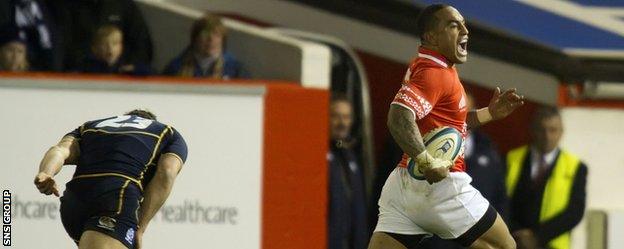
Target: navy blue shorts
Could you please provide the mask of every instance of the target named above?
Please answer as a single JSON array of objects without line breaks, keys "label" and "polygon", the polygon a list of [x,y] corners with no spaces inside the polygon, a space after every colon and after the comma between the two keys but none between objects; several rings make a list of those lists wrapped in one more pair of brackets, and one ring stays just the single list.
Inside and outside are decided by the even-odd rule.
[{"label": "navy blue shorts", "polygon": [[87,230],[91,230],[103,233],[118,240],[130,249],[134,249],[134,236],[137,229],[139,209],[142,196],[140,189],[132,182],[120,177],[97,177],[95,178],[87,178],[75,179],[69,182],[63,196],[60,198],[61,202],[60,210],[62,223],[70,237],[78,244],[82,233]]}]

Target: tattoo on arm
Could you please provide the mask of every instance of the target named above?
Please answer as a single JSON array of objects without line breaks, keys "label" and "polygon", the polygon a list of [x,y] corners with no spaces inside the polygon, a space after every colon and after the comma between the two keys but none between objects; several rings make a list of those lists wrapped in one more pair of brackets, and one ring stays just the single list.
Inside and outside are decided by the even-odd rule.
[{"label": "tattoo on arm", "polygon": [[387,124],[391,134],[397,143],[410,157],[414,158],[426,149],[425,148],[421,134],[416,124],[413,113],[409,110],[403,107],[396,105],[391,105],[388,116],[388,120]]}]

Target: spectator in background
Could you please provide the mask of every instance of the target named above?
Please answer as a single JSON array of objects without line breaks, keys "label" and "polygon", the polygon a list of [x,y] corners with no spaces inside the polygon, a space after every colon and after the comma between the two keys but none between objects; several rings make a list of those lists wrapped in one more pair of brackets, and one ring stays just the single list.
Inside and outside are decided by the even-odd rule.
[{"label": "spectator in background", "polygon": [[507,193],[510,197],[509,223],[512,234],[516,240],[519,248],[524,249],[549,248],[560,249],[569,249],[571,243],[570,232],[581,220],[585,211],[587,166],[580,161],[578,157],[559,147],[559,142],[563,132],[562,120],[558,110],[553,107],[543,107],[536,112],[531,123],[531,144],[511,150],[506,156],[507,168],[507,175],[506,179]]},{"label": "spectator in background", "polygon": [[345,96],[335,96],[330,103],[330,130],[331,134],[330,150],[328,154],[329,168],[329,204],[328,239],[329,249],[365,249],[369,240],[367,217],[367,205],[365,196],[364,177],[363,169],[357,160],[353,148],[355,141],[350,137],[353,120],[353,114],[351,102]]},{"label": "spectator in background", "polygon": [[[494,145],[487,135],[476,129],[470,129],[464,142],[465,146],[464,155],[467,172],[472,178],[471,184],[484,196],[503,218],[506,218],[508,201],[506,194],[505,181],[505,167]],[[434,235],[431,239],[426,239],[421,243],[419,248],[426,249],[455,249],[464,248],[454,242],[443,240]],[[468,92],[466,92],[468,110],[475,110],[475,103],[474,96]]]},{"label": "spectator in background", "polygon": [[7,35],[16,32],[20,39],[26,47],[29,60],[32,64],[31,68],[46,71],[56,70],[60,69],[61,63],[61,57],[53,25],[46,5],[43,1],[37,0],[4,0],[0,2],[0,28],[2,35]]},{"label": "spectator in background", "polygon": [[[505,180],[505,166],[496,147],[487,135],[482,132],[478,129],[472,129],[468,131],[467,137],[465,140],[465,148],[464,155],[467,166],[467,172],[472,178],[471,184],[484,196],[503,218],[506,218],[508,209],[508,201],[506,193]],[[467,105],[469,110],[474,110],[476,106],[473,94],[467,93]]]},{"label": "spectator in background", "polygon": [[12,36],[9,34],[3,34],[0,38],[0,71],[21,72],[28,71],[30,67],[27,56],[27,47],[24,41],[20,39],[16,34]]},{"label": "spectator in background", "polygon": [[226,33],[226,29],[219,16],[207,13],[204,17],[194,22],[191,29],[190,44],[180,55],[172,60],[165,69],[163,74],[168,75],[176,75],[186,77],[203,77],[221,79],[242,78],[246,77],[242,71],[241,64],[230,54],[225,51],[224,46],[224,40]]},{"label": "spectator in background", "polygon": [[62,45],[64,52],[64,69],[69,70],[79,68],[81,62],[83,62],[89,53],[93,36],[98,28],[104,25],[111,24],[119,27],[125,36],[123,42],[124,52],[122,55],[123,60],[132,64],[138,63],[150,65],[152,58],[152,44],[149,31],[142,14],[134,1],[130,0],[47,0],[48,5],[59,28],[60,35],[62,36]]},{"label": "spectator in background", "polygon": [[150,71],[149,67],[140,63],[130,64],[132,63],[126,63],[121,57],[123,50],[123,35],[121,30],[117,27],[113,25],[106,25],[101,27],[95,32],[91,47],[91,52],[81,65],[78,71],[86,73],[117,74],[142,75],[149,75]]}]

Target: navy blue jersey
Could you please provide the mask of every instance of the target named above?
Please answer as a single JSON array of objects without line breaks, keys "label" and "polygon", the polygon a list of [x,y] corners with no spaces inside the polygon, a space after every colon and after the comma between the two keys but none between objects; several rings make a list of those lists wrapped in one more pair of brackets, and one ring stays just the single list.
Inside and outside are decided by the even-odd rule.
[{"label": "navy blue jersey", "polygon": [[147,184],[155,172],[156,166],[161,155],[170,153],[178,157],[185,163],[187,155],[187,146],[181,134],[171,126],[152,120],[133,115],[125,115],[98,120],[89,121],[73,131],[67,134],[79,139],[80,155],[78,160],[74,178],[80,178],[104,176],[119,176],[133,181],[141,187]]}]

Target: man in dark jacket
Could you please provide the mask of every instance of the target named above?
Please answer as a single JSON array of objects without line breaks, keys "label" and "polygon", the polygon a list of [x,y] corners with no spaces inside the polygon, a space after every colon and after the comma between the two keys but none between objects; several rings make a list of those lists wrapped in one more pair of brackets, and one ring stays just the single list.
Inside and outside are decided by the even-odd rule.
[{"label": "man in dark jacket", "polygon": [[328,249],[366,249],[368,240],[367,205],[365,197],[364,177],[363,168],[357,160],[353,149],[354,141],[350,137],[351,129],[353,122],[352,105],[346,97],[334,97],[330,105],[330,125],[331,139],[330,150],[328,154],[329,168],[329,206]]},{"label": "man in dark jacket", "polygon": [[465,158],[467,166],[467,173],[474,179],[471,183],[474,187],[478,189],[481,193],[499,213],[504,219],[507,215],[508,207],[508,199],[505,190],[505,167],[494,145],[487,135],[477,130],[470,132],[466,141],[466,147]]}]

